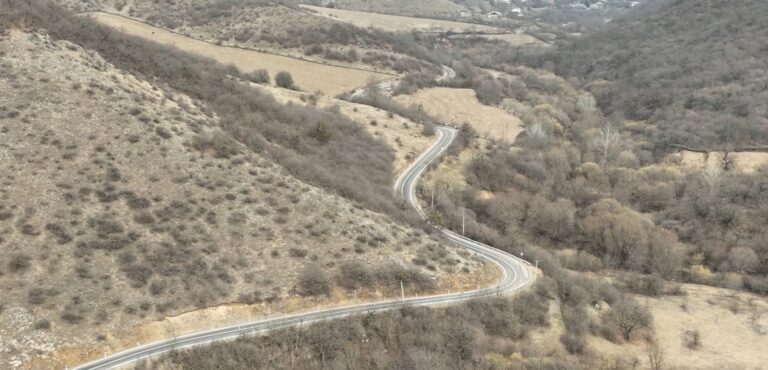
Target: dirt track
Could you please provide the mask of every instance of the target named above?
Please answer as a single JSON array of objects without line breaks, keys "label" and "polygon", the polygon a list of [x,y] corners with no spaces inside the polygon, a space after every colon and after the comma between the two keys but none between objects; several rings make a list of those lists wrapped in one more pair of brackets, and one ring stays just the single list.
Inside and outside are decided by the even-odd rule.
[{"label": "dirt track", "polygon": [[267,69],[273,77],[278,71],[287,71],[291,73],[296,83],[302,90],[311,92],[320,91],[327,95],[332,96],[363,86],[371,79],[389,79],[393,77],[384,74],[321,64],[297,59],[254,51],[210,44],[206,42],[187,37],[120,16],[104,13],[93,13],[89,15],[101,23],[120,29],[127,34],[153,40],[160,43],[173,45],[183,50],[214,59],[220,63],[233,65],[245,72],[249,72],[259,69]]},{"label": "dirt track", "polygon": [[502,32],[497,28],[488,26],[458,22],[431,19],[410,17],[355,11],[302,5],[302,7],[316,11],[320,14],[331,18],[350,23],[360,27],[374,27],[394,32],[401,31],[410,31],[414,30],[425,31],[436,31],[445,32],[449,31],[458,32]]}]

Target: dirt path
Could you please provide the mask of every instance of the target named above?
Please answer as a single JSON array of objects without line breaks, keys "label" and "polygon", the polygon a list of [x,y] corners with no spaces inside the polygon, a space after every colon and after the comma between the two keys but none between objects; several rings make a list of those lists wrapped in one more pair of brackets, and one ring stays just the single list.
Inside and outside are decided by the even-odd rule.
[{"label": "dirt path", "polygon": [[104,13],[93,13],[89,15],[101,23],[120,29],[127,34],[153,40],[160,43],[171,45],[192,53],[211,58],[221,63],[233,65],[244,72],[251,72],[258,69],[267,69],[272,77],[280,71],[286,71],[291,73],[296,83],[304,91],[320,91],[327,95],[332,96],[363,86],[371,79],[379,80],[393,78],[387,74],[351,69],[327,65],[249,50],[215,45],[202,41],[193,39],[140,22],[116,15]]},{"label": "dirt path", "polygon": [[500,29],[489,26],[449,21],[382,14],[320,7],[305,5],[301,5],[301,7],[315,11],[324,16],[341,21],[350,23],[360,27],[374,27],[394,32],[418,30],[419,31],[436,31],[445,32],[449,31],[458,32],[487,32],[494,33],[503,32]]}]

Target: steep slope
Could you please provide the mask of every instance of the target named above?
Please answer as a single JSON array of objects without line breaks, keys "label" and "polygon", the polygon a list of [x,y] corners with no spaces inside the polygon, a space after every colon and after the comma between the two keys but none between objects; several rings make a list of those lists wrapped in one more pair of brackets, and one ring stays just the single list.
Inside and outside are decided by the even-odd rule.
[{"label": "steep slope", "polygon": [[553,61],[559,73],[594,81],[607,79],[610,83],[594,82],[590,87],[606,113],[620,113],[633,120],[647,120],[659,129],[654,135],[657,147],[672,143],[709,147],[760,145],[768,144],[768,72],[765,61],[768,54],[768,3],[758,0],[734,1],[720,0],[681,0],[664,2],[659,10],[638,12],[635,16],[607,25],[603,30],[558,50],[539,55],[538,63]]},{"label": "steep slope", "polygon": [[[283,64],[302,64],[317,77],[332,75],[361,75],[360,69],[387,73],[391,76],[407,71],[432,70],[438,58],[433,51],[418,44],[409,29],[404,30],[409,33],[397,34],[376,29],[356,27],[339,20],[325,17],[313,10],[298,6],[296,1],[234,0],[181,0],[170,3],[147,0],[135,0],[128,2],[101,0],[86,2],[67,0],[54,0],[60,5],[75,12],[103,11],[125,18],[142,21],[160,28],[199,40],[217,44],[209,46],[213,48],[219,45],[235,46],[259,50],[265,60],[275,58],[271,53],[292,57],[296,60],[283,60]],[[314,92],[317,88],[309,85],[313,80],[298,81],[299,86],[306,91]],[[344,71],[336,72],[324,64],[351,67]],[[114,19],[114,23],[126,22],[126,20]],[[367,78],[363,78],[359,85],[365,84]],[[270,64],[265,61],[263,68],[268,68]]]},{"label": "steep slope", "polygon": [[[220,119],[206,106],[159,83],[145,81],[106,62],[98,54],[66,41],[53,41],[46,34],[11,31],[0,37],[0,90],[7,92],[0,96],[0,264],[0,365],[13,367],[30,360],[41,361],[58,352],[59,356],[39,367],[71,365],[81,354],[127,341],[136,325],[171,315],[230,302],[254,304],[316,294],[306,282],[309,271],[322,271],[313,277],[330,285],[320,295],[347,294],[334,284],[339,267],[352,262],[381,273],[376,289],[387,295],[402,278],[411,291],[431,290],[449,281],[469,281],[474,285],[486,273],[481,264],[383,216],[363,209],[342,198],[295,179],[278,166],[224,135],[217,126]],[[225,147],[231,153],[226,159],[217,154]]]}]

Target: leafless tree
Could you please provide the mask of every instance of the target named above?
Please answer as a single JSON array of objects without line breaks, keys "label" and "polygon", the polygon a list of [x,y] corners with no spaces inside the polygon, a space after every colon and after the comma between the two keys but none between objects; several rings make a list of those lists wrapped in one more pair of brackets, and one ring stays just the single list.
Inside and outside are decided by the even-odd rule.
[{"label": "leafless tree", "polygon": [[709,195],[713,195],[718,189],[721,183],[722,173],[722,169],[718,166],[708,166],[702,173],[702,177],[707,185],[709,191]]},{"label": "leafless tree", "polygon": [[651,337],[649,341],[647,349],[650,368],[652,370],[662,370],[664,367],[664,352],[660,345],[655,337]]},{"label": "leafless tree", "polygon": [[719,155],[721,163],[722,169],[726,171],[733,169],[736,163],[735,162],[734,158],[730,156],[730,151],[725,151]]},{"label": "leafless tree", "polygon": [[616,323],[621,330],[625,340],[629,340],[633,332],[638,329],[651,327],[652,316],[646,309],[633,300],[625,299],[618,302],[613,308],[613,317]]},{"label": "leafless tree", "polygon": [[741,273],[749,272],[755,265],[758,260],[756,253],[751,248],[747,247],[733,247],[729,252],[729,259],[734,269],[738,270]]},{"label": "leafless tree", "polygon": [[620,134],[614,128],[609,125],[605,125],[598,133],[592,142],[592,147],[598,152],[601,157],[601,164],[604,168],[609,156],[620,144]]},{"label": "leafless tree", "polygon": [[684,344],[688,349],[692,350],[696,350],[700,349],[702,345],[700,331],[693,329],[695,330],[686,330],[683,335],[683,340]]},{"label": "leafless tree", "polygon": [[580,95],[577,101],[577,106],[582,112],[589,113],[596,111],[596,103],[595,99],[592,94],[588,93]]},{"label": "leafless tree", "polygon": [[548,144],[549,140],[549,136],[546,130],[541,123],[538,122],[531,125],[527,130],[527,134],[531,145],[537,148],[543,148]]}]

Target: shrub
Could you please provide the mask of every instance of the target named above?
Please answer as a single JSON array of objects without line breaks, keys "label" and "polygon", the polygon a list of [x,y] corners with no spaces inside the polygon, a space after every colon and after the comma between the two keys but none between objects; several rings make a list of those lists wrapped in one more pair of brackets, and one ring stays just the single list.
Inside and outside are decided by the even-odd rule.
[{"label": "shrub", "polygon": [[561,342],[569,353],[578,355],[579,354],[583,354],[586,348],[586,344],[583,338],[578,336],[573,335],[568,333],[564,333],[560,338]]},{"label": "shrub", "polygon": [[69,310],[65,310],[61,315],[61,318],[66,322],[70,324],[76,324],[83,320],[83,317],[78,313]]},{"label": "shrub", "polygon": [[298,286],[302,295],[311,296],[317,296],[322,295],[329,296],[330,294],[331,286],[330,281],[326,275],[318,265],[310,265],[302,272],[299,278]]},{"label": "shrub", "polygon": [[500,85],[497,81],[491,80],[483,80],[479,85],[476,90],[476,95],[479,101],[484,104],[489,105],[497,105],[502,102],[503,97],[503,93]]},{"label": "shrub", "polygon": [[663,294],[665,286],[665,281],[657,275],[640,275],[629,273],[624,275],[622,280],[629,291],[636,294],[641,294],[651,296],[657,296]]},{"label": "shrub", "polygon": [[28,303],[32,304],[33,305],[39,305],[44,303],[46,299],[46,292],[44,289],[40,288],[33,288],[28,291]]},{"label": "shrub", "polygon": [[31,265],[31,257],[27,255],[23,254],[16,254],[11,257],[9,264],[9,270],[13,273],[25,272]]},{"label": "shrub", "polygon": [[701,335],[698,330],[686,330],[683,334],[683,343],[685,347],[691,350],[699,350],[702,346]]},{"label": "shrub", "polygon": [[153,225],[155,222],[155,217],[150,213],[145,211],[137,214],[133,218],[136,223],[144,225]]},{"label": "shrub", "polygon": [[264,69],[259,69],[245,75],[246,79],[252,82],[259,84],[270,84],[270,79],[269,72]]},{"label": "shrub", "polygon": [[291,248],[289,251],[289,256],[295,258],[305,258],[308,253],[307,249]]},{"label": "shrub", "polygon": [[745,279],[745,285],[747,289],[757,294],[768,295],[768,276],[760,277],[762,276],[750,276]]},{"label": "shrub", "polygon": [[72,241],[73,239],[71,235],[69,235],[61,224],[57,223],[48,223],[46,226],[46,230],[52,234],[56,239],[57,244],[66,244]]},{"label": "shrub", "polygon": [[436,125],[432,124],[427,123],[429,124],[424,124],[421,134],[428,137],[434,136],[436,132],[435,126]]},{"label": "shrub", "polygon": [[629,340],[632,333],[639,329],[649,328],[652,323],[653,318],[648,310],[633,300],[629,299],[623,299],[614,305],[610,314],[610,318],[614,325],[620,329],[625,340]]},{"label": "shrub", "polygon": [[157,127],[156,127],[155,131],[159,137],[160,136],[163,139],[169,139],[173,136],[172,133],[165,129],[165,128],[159,126]]},{"label": "shrub", "polygon": [[275,82],[277,86],[288,89],[295,89],[293,77],[292,76],[289,72],[281,71],[275,76]]},{"label": "shrub", "polygon": [[34,328],[37,330],[46,330],[50,329],[51,325],[49,320],[45,319],[41,319],[37,321],[36,321],[34,325]]},{"label": "shrub", "polygon": [[332,136],[332,132],[326,123],[322,122],[318,122],[315,127],[315,128],[310,131],[309,136],[315,139],[319,142],[323,144],[329,142]]},{"label": "shrub", "polygon": [[193,146],[197,149],[204,152],[209,151],[213,151],[215,158],[229,158],[240,153],[241,147],[239,143],[229,135],[223,132],[217,130],[212,133],[208,133],[196,136]]},{"label": "shrub", "polygon": [[415,291],[419,292],[434,289],[435,283],[433,279],[414,268],[406,268],[397,264],[393,263],[376,269],[375,276],[378,284],[382,286],[387,287],[392,290],[400,290],[400,283],[411,291]]},{"label": "shrub", "polygon": [[149,267],[142,265],[131,263],[120,268],[131,281],[132,281],[131,286],[135,288],[139,288],[145,286],[149,278],[153,275],[153,271]]},{"label": "shrub", "polygon": [[351,290],[363,287],[371,287],[374,283],[374,276],[369,272],[367,267],[360,263],[361,262],[345,262],[340,267],[340,272],[337,278],[338,284],[345,289]]},{"label": "shrub", "polygon": [[167,284],[164,280],[153,280],[150,285],[149,288],[151,294],[155,296],[159,296],[160,295],[166,290]]}]

